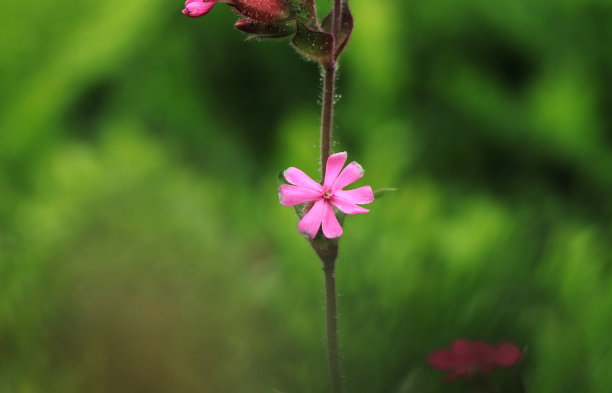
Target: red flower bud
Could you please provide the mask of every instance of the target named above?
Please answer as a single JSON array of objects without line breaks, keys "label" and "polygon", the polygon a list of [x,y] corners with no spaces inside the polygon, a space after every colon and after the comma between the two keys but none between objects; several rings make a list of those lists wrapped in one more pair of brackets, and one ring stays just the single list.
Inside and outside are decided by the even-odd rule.
[{"label": "red flower bud", "polygon": [[262,22],[272,22],[286,19],[290,13],[285,0],[235,0],[233,4],[237,11],[248,18]]},{"label": "red flower bud", "polygon": [[182,13],[188,16],[193,18],[200,17],[208,13],[213,7],[216,4],[217,0],[187,0],[185,3],[185,9],[182,10]]}]

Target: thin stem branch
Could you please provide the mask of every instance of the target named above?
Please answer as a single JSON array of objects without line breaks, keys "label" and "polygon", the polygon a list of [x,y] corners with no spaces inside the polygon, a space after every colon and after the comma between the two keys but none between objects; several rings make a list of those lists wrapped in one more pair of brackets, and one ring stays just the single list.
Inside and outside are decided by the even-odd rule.
[{"label": "thin stem branch", "polygon": [[332,27],[332,33],[334,40],[334,52],[339,41],[337,41],[340,33],[341,24],[342,20],[342,0],[334,0],[333,14]]},{"label": "thin stem branch", "polygon": [[[332,389],[332,393],[342,393],[342,384],[338,345],[338,340],[335,271],[335,266],[337,254],[337,242],[327,238],[330,253],[317,252],[322,261],[325,280],[326,337],[328,360]],[[328,63],[322,64],[323,70],[323,99],[321,123],[321,183],[325,180],[326,164],[331,153],[333,122],[333,111],[335,95],[336,63],[336,47],[341,25],[342,13],[342,0],[334,0],[334,5],[332,18],[332,51]]]},{"label": "thin stem branch", "polygon": [[323,263],[323,269],[325,277],[325,294],[326,316],[326,331],[329,368],[333,393],[342,393],[342,384],[339,360],[338,343],[337,317],[336,300],[335,269],[335,260],[329,261]]},{"label": "thin stem branch", "polygon": [[320,158],[321,162],[321,183],[324,180],[327,160],[331,153],[333,118],[333,114],[335,83],[335,74],[336,66],[334,64],[324,66],[323,71],[324,76],[323,87],[323,100],[321,122],[321,140],[320,142],[321,154]]},{"label": "thin stem branch", "polygon": [[335,97],[336,61],[336,48],[340,31],[342,19],[342,0],[334,0],[332,20],[332,52],[328,63],[322,64],[324,81],[323,84],[323,99],[321,123],[321,182],[324,182],[327,160],[331,153],[333,122],[333,110]]}]

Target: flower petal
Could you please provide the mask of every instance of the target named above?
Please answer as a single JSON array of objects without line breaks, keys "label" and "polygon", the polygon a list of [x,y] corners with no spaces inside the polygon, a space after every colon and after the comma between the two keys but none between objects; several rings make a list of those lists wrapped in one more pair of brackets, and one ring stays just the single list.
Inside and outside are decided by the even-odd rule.
[{"label": "flower petal", "polygon": [[326,164],[326,170],[324,182],[324,187],[331,187],[341,171],[347,159],[347,152],[339,152],[341,153],[336,153],[330,156],[329,157]]},{"label": "flower petal", "polygon": [[478,367],[481,371],[485,373],[489,373],[493,371],[494,367],[495,357],[496,352],[494,347],[485,342],[481,341],[475,341],[471,343],[471,356],[470,361],[474,366]]},{"label": "flower petal", "polygon": [[212,9],[216,2],[216,0],[207,1],[197,0],[187,0],[185,4],[185,9],[182,10],[182,13],[190,17],[196,18],[204,15],[208,13]]},{"label": "flower petal", "polygon": [[294,167],[290,167],[283,172],[285,179],[290,183],[294,185],[299,186],[310,188],[310,189],[323,191],[323,187],[312,179],[309,176],[299,169]]},{"label": "flower petal", "polygon": [[449,351],[441,350],[437,350],[429,355],[427,358],[427,362],[431,367],[442,370],[451,370],[456,369],[457,365],[453,355]]},{"label": "flower petal", "polygon": [[333,209],[332,205],[328,202],[324,201],[324,207],[322,223],[322,228],[324,236],[330,239],[339,237],[343,234],[343,230],[338,221]]},{"label": "flower petal", "polygon": [[351,162],[339,175],[333,184],[333,188],[336,190],[340,190],[359,179],[364,175],[364,171],[360,164],[356,162]]},{"label": "flower petal", "polygon": [[521,353],[519,348],[512,344],[507,343],[499,345],[495,352],[495,357],[494,361],[498,366],[505,367],[509,367],[516,363],[520,357]]},{"label": "flower petal", "polygon": [[334,194],[331,199],[331,203],[335,206],[340,210],[346,214],[362,214],[370,212],[368,209],[358,206],[350,202],[345,199]]},{"label": "flower petal", "polygon": [[299,232],[311,238],[315,237],[320,227],[322,222],[325,205],[325,200],[318,200],[313,206],[310,210],[299,222],[298,227]]},{"label": "flower petal", "polygon": [[473,357],[473,342],[466,340],[460,339],[453,342],[451,347],[451,351],[456,358],[465,359]]},{"label": "flower petal", "polygon": [[310,189],[310,188],[300,186],[286,185],[286,184],[280,186],[278,190],[279,198],[279,202],[284,206],[293,206],[307,202],[312,201],[319,200],[322,196],[322,192]]},{"label": "flower petal", "polygon": [[344,200],[354,204],[368,204],[374,202],[374,195],[371,186],[364,186],[359,188],[351,190],[338,190],[334,192],[334,196],[340,197]]}]

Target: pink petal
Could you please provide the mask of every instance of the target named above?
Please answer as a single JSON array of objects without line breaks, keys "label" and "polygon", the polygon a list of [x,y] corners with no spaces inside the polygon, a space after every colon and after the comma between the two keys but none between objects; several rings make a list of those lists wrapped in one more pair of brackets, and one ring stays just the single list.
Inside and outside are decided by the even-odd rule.
[{"label": "pink petal", "polygon": [[356,181],[362,177],[364,173],[364,171],[360,164],[356,162],[351,162],[339,175],[333,184],[334,190],[340,190]]},{"label": "pink petal", "polygon": [[427,358],[427,362],[431,367],[442,370],[452,370],[456,368],[456,363],[454,358],[449,351],[442,350],[438,350],[430,354]]},{"label": "pink petal", "polygon": [[315,237],[322,223],[325,204],[325,200],[317,200],[308,213],[299,221],[298,228],[299,232],[311,238]]},{"label": "pink petal", "polygon": [[368,204],[374,202],[374,197],[373,192],[370,186],[364,186],[359,188],[351,190],[339,190],[334,192],[334,196],[340,197],[344,200],[354,204]]},{"label": "pink petal", "polygon": [[330,156],[327,161],[326,168],[325,178],[324,183],[324,187],[331,187],[341,171],[347,159],[347,152],[339,152],[341,153],[336,153]]},{"label": "pink petal", "polygon": [[334,194],[331,199],[331,203],[335,206],[340,210],[346,214],[362,214],[370,212],[368,209],[358,206],[346,200],[345,199]]},{"label": "pink petal", "polygon": [[518,347],[512,344],[507,343],[501,345],[496,349],[495,354],[495,362],[498,366],[505,367],[509,367],[516,363],[520,357],[521,353]]},{"label": "pink petal", "polygon": [[343,231],[337,219],[332,206],[329,202],[324,202],[324,208],[322,224],[322,228],[324,236],[330,239],[338,237],[342,235]]},{"label": "pink petal", "polygon": [[284,206],[293,206],[307,202],[314,201],[322,198],[322,192],[310,189],[306,187],[289,185],[281,185],[278,190],[279,198],[279,202]]},{"label": "pink petal", "polygon": [[479,367],[481,371],[487,373],[492,372],[494,368],[495,348],[485,342],[481,341],[472,342],[472,351],[470,360],[475,366]]},{"label": "pink petal", "polygon": [[473,366],[476,356],[474,352],[474,347],[472,341],[462,340],[455,340],[451,347],[451,351],[457,363],[457,365],[466,368]]},{"label": "pink petal", "polygon": [[471,342],[467,340],[459,339],[460,340],[455,340],[452,344],[451,348],[451,352],[456,356],[464,357],[465,356],[472,353],[472,342]]},{"label": "pink petal", "polygon": [[185,4],[185,9],[182,10],[182,13],[188,16],[193,18],[200,17],[208,13],[212,9],[216,2],[216,0],[208,1],[205,2],[201,0],[187,0]]},{"label": "pink petal", "polygon": [[286,180],[290,183],[295,185],[309,188],[314,190],[323,191],[323,187],[312,179],[302,171],[299,169],[294,167],[290,167],[283,172],[284,176]]}]

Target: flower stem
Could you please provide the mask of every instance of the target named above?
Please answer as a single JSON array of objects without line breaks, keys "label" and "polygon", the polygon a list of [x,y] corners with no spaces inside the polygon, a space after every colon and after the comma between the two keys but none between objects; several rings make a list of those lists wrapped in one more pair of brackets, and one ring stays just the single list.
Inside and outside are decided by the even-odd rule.
[{"label": "flower stem", "polygon": [[332,388],[333,393],[342,393],[342,385],[339,360],[338,345],[337,315],[336,302],[335,267],[335,260],[331,260],[323,261],[323,268],[325,279],[325,295],[326,317],[326,330],[328,359]]},{"label": "flower stem", "polygon": [[332,25],[332,33],[334,40],[334,50],[336,49],[337,43],[337,39],[339,36],[342,19],[342,0],[334,0],[333,16]]},{"label": "flower stem", "polygon": [[[335,273],[335,267],[337,255],[337,239],[327,239],[325,247],[315,248],[322,261],[325,280],[326,337],[328,360],[331,381],[332,393],[342,393],[342,384],[338,346],[338,340]],[[324,181],[327,161],[331,153],[333,122],[333,109],[335,101],[336,57],[336,45],[341,25],[342,11],[342,0],[334,0],[332,25],[333,49],[328,62],[322,64],[323,72],[323,99],[321,121],[321,184]]]},{"label": "flower stem", "polygon": [[321,121],[321,139],[320,143],[321,151],[321,183],[324,180],[327,160],[331,153],[333,119],[333,114],[336,67],[334,60],[329,64],[323,65],[323,99]]}]

